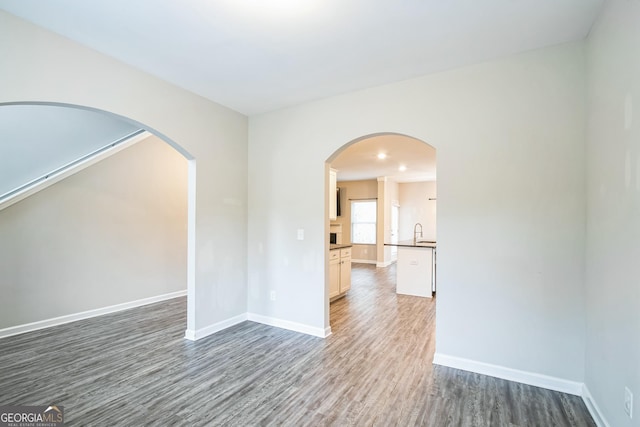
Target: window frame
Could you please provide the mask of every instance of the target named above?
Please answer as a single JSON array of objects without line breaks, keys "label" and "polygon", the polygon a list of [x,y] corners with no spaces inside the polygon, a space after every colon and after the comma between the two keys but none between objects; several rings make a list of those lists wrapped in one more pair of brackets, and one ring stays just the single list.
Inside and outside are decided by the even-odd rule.
[{"label": "window frame", "polygon": [[[378,216],[377,214],[378,202],[376,198],[369,199],[350,200],[350,215],[351,237],[351,244],[368,245],[377,245],[377,228]],[[363,204],[365,203],[373,203],[375,207],[374,213],[375,217],[374,222],[368,221],[355,221],[354,216],[355,208],[354,210],[354,205],[359,204]],[[374,225],[373,242],[368,242],[356,241],[354,234],[355,225]]]}]

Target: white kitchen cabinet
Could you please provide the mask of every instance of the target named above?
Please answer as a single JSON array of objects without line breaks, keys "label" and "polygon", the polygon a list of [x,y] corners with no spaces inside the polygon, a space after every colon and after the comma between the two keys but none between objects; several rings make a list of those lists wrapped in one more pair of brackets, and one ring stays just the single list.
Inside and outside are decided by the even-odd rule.
[{"label": "white kitchen cabinet", "polygon": [[330,300],[336,299],[342,296],[344,296],[351,286],[351,248],[343,248],[341,249],[335,249],[330,251],[329,264],[329,296]]},{"label": "white kitchen cabinet", "polygon": [[349,290],[351,286],[351,248],[340,249],[341,254],[340,269],[340,293],[343,294]]},{"label": "white kitchen cabinet", "polygon": [[337,171],[333,169],[330,169],[329,174],[329,219],[333,221],[337,220]]},{"label": "white kitchen cabinet", "polygon": [[340,284],[341,268],[340,249],[330,251],[329,268],[329,298],[331,299],[338,296],[340,293]]}]

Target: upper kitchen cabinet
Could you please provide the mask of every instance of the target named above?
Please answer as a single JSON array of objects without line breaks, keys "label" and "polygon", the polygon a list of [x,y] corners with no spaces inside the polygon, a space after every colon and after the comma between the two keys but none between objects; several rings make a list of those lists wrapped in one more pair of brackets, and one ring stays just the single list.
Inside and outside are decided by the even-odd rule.
[{"label": "upper kitchen cabinet", "polygon": [[329,172],[329,219],[334,222],[337,218],[337,199],[336,195],[337,191],[337,171],[334,169],[330,169]]}]

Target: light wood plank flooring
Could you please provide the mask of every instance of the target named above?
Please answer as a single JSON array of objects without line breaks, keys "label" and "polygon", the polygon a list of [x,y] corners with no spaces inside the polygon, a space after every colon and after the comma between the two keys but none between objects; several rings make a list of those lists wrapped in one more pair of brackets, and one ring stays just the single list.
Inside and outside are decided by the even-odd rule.
[{"label": "light wood plank flooring", "polygon": [[247,321],[195,343],[183,339],[186,322],[186,300],[182,298],[0,340],[0,404],[63,404],[68,425],[123,426],[161,425],[210,426],[515,426],[595,426],[582,401],[578,397],[430,364],[434,350],[435,300],[395,295],[395,267],[383,269],[354,264],[352,289],[348,296],[331,304],[332,336],[325,340]]}]

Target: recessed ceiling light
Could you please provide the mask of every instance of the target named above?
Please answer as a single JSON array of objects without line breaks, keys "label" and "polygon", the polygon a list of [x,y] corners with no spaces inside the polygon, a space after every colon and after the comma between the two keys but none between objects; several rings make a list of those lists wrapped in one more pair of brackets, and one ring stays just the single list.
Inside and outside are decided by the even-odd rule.
[{"label": "recessed ceiling light", "polygon": [[404,165],[400,165],[399,167],[399,171],[402,172],[403,172],[407,170],[407,167]]},{"label": "recessed ceiling light", "polygon": [[386,153],[381,152],[377,155],[378,159],[385,159],[387,157]]}]

